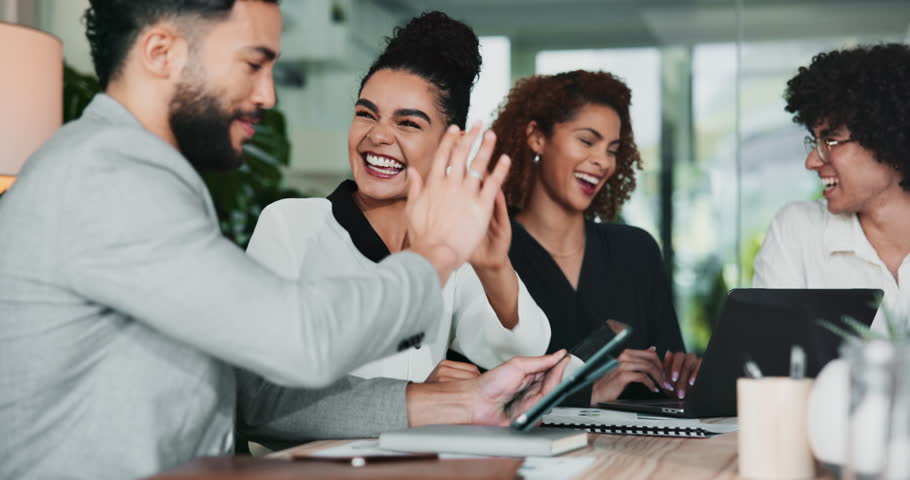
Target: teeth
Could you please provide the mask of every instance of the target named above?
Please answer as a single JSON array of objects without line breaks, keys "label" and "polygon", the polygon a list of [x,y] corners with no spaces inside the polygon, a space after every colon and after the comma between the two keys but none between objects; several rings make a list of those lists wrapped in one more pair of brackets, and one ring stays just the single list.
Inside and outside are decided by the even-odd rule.
[{"label": "teeth", "polygon": [[580,179],[584,181],[595,185],[599,182],[600,178],[584,173],[579,172],[575,172],[575,177]]},{"label": "teeth", "polygon": [[403,169],[404,165],[401,163],[391,159],[374,155],[368,154],[365,156],[367,162],[371,165],[377,167],[386,168]]},{"label": "teeth", "polygon": [[839,182],[837,178],[833,177],[821,177],[820,179],[827,189],[828,188],[833,187],[838,185]]}]

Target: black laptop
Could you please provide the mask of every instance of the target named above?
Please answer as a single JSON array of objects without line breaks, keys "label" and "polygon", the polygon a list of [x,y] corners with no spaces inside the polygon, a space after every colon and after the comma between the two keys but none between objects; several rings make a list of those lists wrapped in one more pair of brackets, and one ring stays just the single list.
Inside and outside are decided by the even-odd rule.
[{"label": "black laptop", "polygon": [[736,416],[736,380],[743,375],[743,363],[750,358],[758,365],[764,376],[788,376],[791,345],[800,345],[806,352],[806,375],[813,378],[827,362],[837,357],[842,338],[820,324],[821,319],[849,331],[842,319],[846,315],[867,326],[871,325],[882,297],[882,291],[878,289],[734,289],[728,293],[718,322],[707,347],[698,375],[685,400],[620,400],[598,404],[602,408],[632,411],[667,416],[694,418]]}]

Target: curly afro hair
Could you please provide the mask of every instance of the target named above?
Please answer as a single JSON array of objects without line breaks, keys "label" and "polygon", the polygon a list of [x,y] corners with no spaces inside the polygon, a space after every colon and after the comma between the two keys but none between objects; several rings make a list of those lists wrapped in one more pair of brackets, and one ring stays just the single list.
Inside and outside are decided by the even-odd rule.
[{"label": "curly afro hair", "polygon": [[873,153],[878,161],[896,168],[902,174],[901,187],[910,191],[910,46],[903,44],[881,44],[827,52],[816,55],[808,67],[800,67],[796,76],[788,81],[784,97],[787,103],[786,110],[794,115],[793,120],[811,130],[826,121],[832,130],[844,125],[858,143]]},{"label": "curly afro hair", "polygon": [[614,219],[636,186],[635,168],[641,169],[640,155],[634,139],[629,112],[631,92],[624,82],[610,73],[577,70],[553,75],[536,75],[519,80],[507,96],[491,129],[497,134],[497,144],[492,159],[506,153],[512,160],[512,166],[503,187],[507,203],[511,210],[519,211],[523,208],[539,170],[535,166],[532,159],[534,153],[529,146],[526,130],[531,121],[535,121],[543,134],[550,137],[556,124],[570,121],[582,107],[592,104],[608,106],[617,112],[621,121],[620,132],[620,145],[616,158],[616,170],[598,193],[585,213],[588,218],[598,217],[605,220]]},{"label": "curly afro hair", "polygon": [[437,104],[449,123],[465,128],[469,106],[471,90],[479,73],[482,61],[479,49],[479,40],[471,28],[441,12],[435,11],[422,14],[412,19],[403,27],[396,27],[391,37],[386,38],[387,44],[386,49],[372,65],[361,81],[360,91],[375,72],[383,69],[402,70],[418,75],[434,85],[438,89]]}]

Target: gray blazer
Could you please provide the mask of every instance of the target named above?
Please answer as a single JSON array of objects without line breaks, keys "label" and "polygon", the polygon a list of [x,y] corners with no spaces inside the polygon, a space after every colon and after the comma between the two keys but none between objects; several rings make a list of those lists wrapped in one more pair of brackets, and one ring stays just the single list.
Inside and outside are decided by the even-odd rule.
[{"label": "gray blazer", "polygon": [[[240,410],[256,428],[304,437],[357,435],[359,428],[401,427],[406,421],[403,381],[378,380],[367,383],[349,378],[321,393],[300,388],[326,388],[356,367],[436,336],[433,321],[441,316],[442,296],[436,272],[425,259],[409,252],[396,255],[356,276],[298,284],[273,275],[221,236],[210,196],[201,178],[179,152],[149,132],[123,106],[107,95],[98,95],[80,119],[63,127],[30,158],[13,188],[0,199],[0,478],[130,478],[152,474],[202,455],[223,454],[232,450],[237,381],[232,365],[240,365],[257,374],[244,383]],[[360,401],[365,392],[377,402]]]}]

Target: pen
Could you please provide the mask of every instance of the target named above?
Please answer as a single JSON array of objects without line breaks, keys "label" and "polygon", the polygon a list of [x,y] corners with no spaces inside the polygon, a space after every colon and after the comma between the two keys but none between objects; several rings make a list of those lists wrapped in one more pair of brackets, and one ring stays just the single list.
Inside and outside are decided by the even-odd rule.
[{"label": "pen", "polygon": [[791,349],[790,366],[790,378],[798,380],[803,379],[805,374],[806,358],[805,352],[801,346],[797,345],[793,345]]},{"label": "pen", "polygon": [[432,453],[419,453],[417,454],[385,455],[373,455],[343,456],[337,457],[310,455],[296,455],[291,458],[296,461],[312,461],[321,462],[348,463],[353,467],[363,467],[372,463],[423,460],[438,460],[438,454]]},{"label": "pen", "polygon": [[758,379],[763,378],[762,372],[754,361],[749,360],[744,363],[744,370],[747,376],[751,378]]}]

